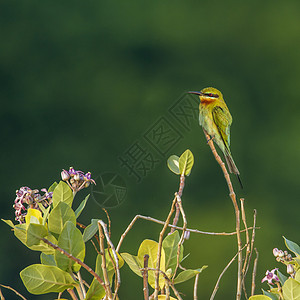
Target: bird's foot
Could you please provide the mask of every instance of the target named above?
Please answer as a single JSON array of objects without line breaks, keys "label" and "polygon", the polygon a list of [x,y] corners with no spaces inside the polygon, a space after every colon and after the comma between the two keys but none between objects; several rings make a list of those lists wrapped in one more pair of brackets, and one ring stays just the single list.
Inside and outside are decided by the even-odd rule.
[{"label": "bird's foot", "polygon": [[213,141],[214,137],[211,137],[207,140],[207,145],[212,139]]}]

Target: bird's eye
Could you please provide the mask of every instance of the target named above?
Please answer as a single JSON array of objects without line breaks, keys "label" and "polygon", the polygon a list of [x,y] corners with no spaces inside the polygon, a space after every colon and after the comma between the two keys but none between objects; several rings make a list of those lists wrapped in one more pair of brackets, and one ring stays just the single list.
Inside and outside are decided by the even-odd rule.
[{"label": "bird's eye", "polygon": [[220,97],[216,94],[210,93],[205,94],[210,97],[216,98]]}]

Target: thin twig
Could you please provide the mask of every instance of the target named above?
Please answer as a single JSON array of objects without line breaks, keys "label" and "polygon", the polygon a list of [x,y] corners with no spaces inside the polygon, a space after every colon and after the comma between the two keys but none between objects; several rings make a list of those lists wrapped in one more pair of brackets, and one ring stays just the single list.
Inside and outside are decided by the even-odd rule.
[{"label": "thin twig", "polygon": [[105,208],[102,208],[102,209],[105,213],[107,217],[108,223],[108,229],[109,237],[111,237],[111,220],[107,211]]},{"label": "thin twig", "polygon": [[257,266],[259,254],[256,248],[254,249],[256,253],[256,257],[254,261],[253,267],[252,278],[251,291],[251,295],[252,297],[255,293],[255,280],[257,268]]},{"label": "thin twig", "polygon": [[75,287],[77,291],[77,293],[79,297],[80,300],[84,300],[83,294],[81,288],[81,286],[80,285],[76,285],[76,287]]},{"label": "thin twig", "polygon": [[150,255],[146,254],[144,256],[144,269],[142,273],[143,273],[143,288],[144,300],[149,300],[149,295],[148,278],[148,262],[149,256]]},{"label": "thin twig", "polygon": [[96,246],[93,240],[91,239],[90,241],[93,245],[95,250],[97,253],[98,254],[100,254],[100,252]]},{"label": "thin twig", "polygon": [[157,257],[156,265],[155,280],[155,288],[154,299],[157,300],[158,300],[159,284],[159,274],[160,266],[161,254],[162,244],[163,238],[174,211],[174,207],[177,202],[177,197],[175,196],[172,203],[171,208],[163,228],[160,233],[158,246]]},{"label": "thin twig", "polygon": [[[166,223],[165,222],[148,216],[138,215],[136,215],[132,220],[125,231],[124,232],[121,236],[120,240],[117,246],[116,251],[119,252],[119,250],[124,239],[128,233],[132,228],[134,224],[138,219],[142,219],[148,221],[154,222],[155,223],[164,225]],[[191,229],[187,228],[186,230],[191,232],[192,233],[203,234],[207,235],[220,236],[229,236],[236,235],[236,231],[234,232],[226,233],[228,232],[210,232],[202,231],[195,229]],[[178,230],[183,230],[183,228],[178,226],[175,226],[170,224],[167,226]],[[244,232],[246,230],[240,230],[240,232]],[[253,227],[249,227],[248,229],[253,229]],[[256,227],[255,229],[260,229],[260,227]]]},{"label": "thin twig", "polygon": [[210,147],[213,154],[216,160],[219,164],[222,170],[229,189],[229,195],[232,201],[234,207],[236,219],[236,231],[237,235],[238,255],[238,268],[237,285],[236,300],[238,300],[241,298],[242,282],[242,260],[243,260],[241,248],[242,248],[242,243],[240,233],[240,211],[236,200],[236,196],[231,182],[229,174],[224,163],[218,154],[214,146],[213,140],[211,138],[205,130],[203,129],[207,142]]},{"label": "thin twig", "polygon": [[[231,264],[233,263],[237,256],[238,256],[239,252],[237,252],[234,256],[229,262],[223,270],[219,276],[213,291],[212,296],[211,294],[210,300],[213,300],[216,294],[219,287],[219,284],[222,277]],[[245,246],[239,251],[242,251],[246,246],[245,244]]]},{"label": "thin twig", "polygon": [[[182,197],[182,195],[185,183],[185,178],[184,174],[181,174],[180,179],[180,183],[178,193],[179,196]],[[179,219],[180,209],[178,203],[176,203],[176,211],[175,216],[173,220],[173,224],[171,225],[176,226],[177,224]],[[172,227],[170,233],[173,233],[175,231],[174,227]]]},{"label": "thin twig", "polygon": [[[241,207],[241,213],[242,219],[246,232],[246,246],[247,244],[246,254],[244,260],[244,264],[242,270],[242,285],[246,299],[248,299],[245,283],[245,279],[247,271],[247,266],[249,265],[250,261],[250,245],[249,234],[246,220],[246,216],[244,206],[244,198],[242,198],[240,199]],[[248,259],[249,257],[249,261]]]},{"label": "thin twig", "polygon": [[[1,284],[0,285],[1,287],[11,290],[17,295],[21,298],[25,300],[28,300],[26,298],[14,289],[12,287]],[[3,299],[5,299],[3,296],[2,294]]]},{"label": "thin twig", "polygon": [[[245,290],[245,279],[247,272],[248,272],[251,261],[252,255],[254,248],[255,234],[256,224],[256,220],[257,212],[254,208],[253,219],[253,223],[252,232],[251,243],[249,243],[250,251],[248,261],[246,267],[246,269],[243,274],[243,282],[244,292]],[[247,246],[247,250],[248,252],[248,248]],[[245,294],[246,296],[246,293]]]},{"label": "thin twig", "polygon": [[178,241],[177,258],[177,262],[174,273],[173,278],[174,280],[175,274],[176,276],[177,271],[180,261],[179,261],[181,246],[183,244],[185,236],[185,234],[187,226],[187,221],[184,210],[183,209],[182,203],[180,195],[176,193],[177,201],[177,202],[179,206],[183,221],[183,228],[181,237],[179,243]]},{"label": "thin twig", "polygon": [[[171,280],[170,280],[166,274],[166,273],[161,270],[158,271],[160,272],[171,287],[174,293],[178,299],[179,300],[183,300],[180,295],[179,293],[176,289],[174,285]],[[156,271],[156,269],[152,268],[147,268],[149,269],[147,270]],[[140,270],[143,271],[143,269]]]},{"label": "thin twig", "polygon": [[73,300],[78,300],[78,299],[73,289],[69,288],[68,290],[67,288],[67,291],[70,295]]},{"label": "thin twig", "polygon": [[103,287],[105,290],[105,285],[103,281],[97,273],[87,265],[79,259],[70,254],[58,246],[54,244],[48,240],[44,238],[42,238],[43,243],[44,242],[56,250],[59,251],[66,256],[82,266],[84,268],[94,277],[96,278],[96,279]]},{"label": "thin twig", "polygon": [[[110,237],[109,233],[107,229],[107,225],[101,220],[99,220],[98,223],[99,224],[102,226],[107,242],[111,250],[114,257],[114,260],[111,258],[114,268],[117,280],[117,285],[116,283],[114,294],[114,298],[112,299],[116,299],[118,290],[121,284],[121,280],[119,264],[119,259],[117,253],[113,244],[110,238]],[[108,248],[108,252],[110,256],[110,252]]]},{"label": "thin twig", "polygon": [[83,281],[81,275],[80,271],[77,272],[77,273],[80,284],[81,289],[84,300],[86,296],[86,292],[85,290]]},{"label": "thin twig", "polygon": [[101,266],[103,274],[105,285],[105,291],[106,295],[108,298],[108,300],[112,300],[113,298],[112,292],[108,275],[106,264],[105,252],[104,239],[104,235],[102,227],[100,223],[100,221],[98,221],[98,225],[100,244],[100,248],[102,257],[102,261]]},{"label": "thin twig", "polygon": [[197,292],[198,284],[199,276],[199,272],[198,275],[197,273],[195,277],[194,288],[194,296],[193,300],[198,300]]},{"label": "thin twig", "polygon": [[1,288],[0,289],[0,298],[1,300],[5,300],[5,299],[2,293]]},{"label": "thin twig", "polygon": [[165,296],[165,300],[170,300],[170,292],[169,285],[168,281],[165,281],[165,292],[166,290]]}]

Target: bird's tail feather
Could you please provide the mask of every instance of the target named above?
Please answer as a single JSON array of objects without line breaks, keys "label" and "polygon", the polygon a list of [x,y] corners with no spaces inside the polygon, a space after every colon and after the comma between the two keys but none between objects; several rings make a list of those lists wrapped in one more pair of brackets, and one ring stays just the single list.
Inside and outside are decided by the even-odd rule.
[{"label": "bird's tail feather", "polygon": [[238,168],[237,168],[233,159],[229,150],[227,148],[224,154],[227,165],[230,173],[232,173],[236,174],[238,179],[241,186],[242,189],[243,187],[239,174],[240,175]]}]

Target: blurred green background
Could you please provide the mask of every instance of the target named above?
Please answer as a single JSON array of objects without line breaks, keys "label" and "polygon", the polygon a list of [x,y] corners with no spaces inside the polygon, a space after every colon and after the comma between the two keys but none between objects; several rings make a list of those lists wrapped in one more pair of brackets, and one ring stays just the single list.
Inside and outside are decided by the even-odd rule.
[{"label": "blurred green background", "polygon": [[[189,131],[173,123],[182,136],[181,140],[162,156],[158,156],[160,161],[139,183],[120,163],[119,157],[137,141],[143,141],[143,135],[160,117],[169,116],[169,109],[187,90],[199,90],[207,86],[214,86],[222,91],[233,116],[231,149],[245,186],[244,190],[240,190],[236,178],[232,177],[238,197],[245,197],[248,221],[251,225],[253,209],[258,209],[257,224],[261,227],[256,236],[256,247],[260,254],[257,275],[257,292],[264,286],[259,283],[266,269],[278,267],[285,273],[272,256],[273,247],[284,248],[282,235],[299,243],[299,155],[300,39],[300,1],[176,1],[27,1],[10,0],[0,2],[0,23],[1,47],[0,53],[1,117],[1,161],[2,171],[1,218],[14,219],[13,205],[15,190],[24,185],[40,189],[59,179],[61,169],[71,166],[86,171],[91,171],[94,177],[104,172],[118,173],[126,181],[127,197],[122,204],[109,211],[112,222],[112,239],[115,244],[135,214],[147,215],[160,219],[166,218],[179,178],[170,172],[166,166],[167,156],[181,153],[188,148],[195,154],[195,164],[184,190],[183,201],[190,228],[216,232],[235,231],[234,212],[223,176],[206,143],[203,133],[194,120]],[[185,252],[191,254],[184,263],[185,268],[198,268],[205,264],[209,266],[199,277],[199,299],[208,299],[220,273],[236,251],[235,237],[212,237],[193,234],[185,244]],[[14,287],[29,299],[53,299],[54,295],[34,296],[26,292],[18,273],[28,265],[38,262],[38,253],[31,252],[15,238],[7,225],[1,222],[0,259],[0,283]],[[139,221],[125,240],[120,252],[137,253],[138,246],[144,238],[157,239],[161,227],[146,221]],[[122,270],[123,283],[120,290],[120,299],[142,299],[142,280],[124,266]],[[236,285],[236,263],[223,277],[216,299],[234,299]],[[80,221],[88,225],[90,218],[106,218],[96,201],[90,200]],[[193,280],[177,286],[186,299],[192,299]],[[87,263],[93,266],[95,257],[93,249],[89,245]],[[3,294],[9,299],[20,299],[5,289]],[[74,201],[77,206],[85,192]]]}]

